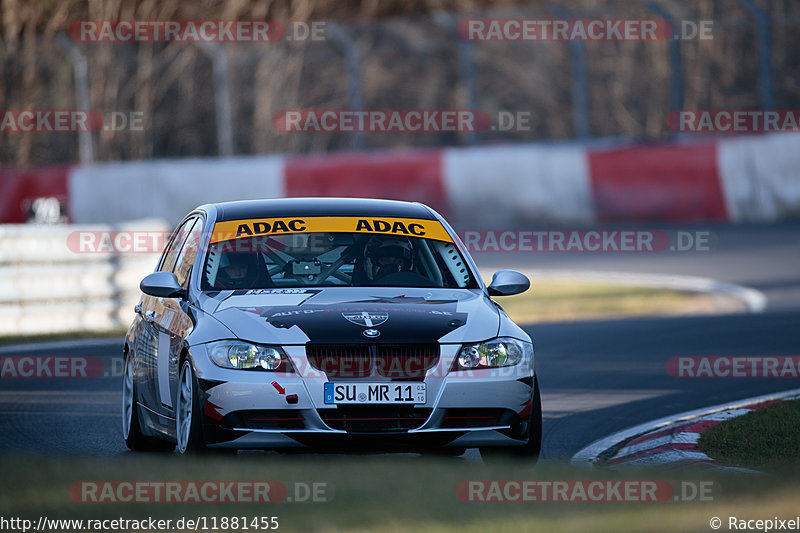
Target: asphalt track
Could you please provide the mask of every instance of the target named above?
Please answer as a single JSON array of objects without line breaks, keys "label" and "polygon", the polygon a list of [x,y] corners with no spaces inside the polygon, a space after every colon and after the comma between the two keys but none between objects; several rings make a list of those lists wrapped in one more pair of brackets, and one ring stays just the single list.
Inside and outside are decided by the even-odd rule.
[{"label": "asphalt track", "polygon": [[[797,379],[675,379],[665,371],[668,358],[683,355],[800,355],[800,223],[708,228],[718,237],[715,249],[705,252],[645,254],[558,253],[550,254],[477,254],[479,264],[535,267],[697,275],[745,285],[762,290],[768,297],[767,311],[756,314],[594,321],[536,325],[528,328],[535,342],[544,409],[543,457],[549,460],[568,460],[577,450],[613,432],[657,418],[738,399],[797,387]],[[101,357],[108,376],[84,379],[0,379],[0,453],[19,452],[55,454],[114,455],[128,453],[120,436],[120,391],[119,362],[121,340],[111,339],[59,345],[0,348],[0,355],[76,355]]]}]

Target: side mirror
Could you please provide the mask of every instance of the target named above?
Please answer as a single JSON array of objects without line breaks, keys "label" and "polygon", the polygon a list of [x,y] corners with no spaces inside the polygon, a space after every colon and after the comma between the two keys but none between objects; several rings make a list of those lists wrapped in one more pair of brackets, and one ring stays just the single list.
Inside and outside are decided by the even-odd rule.
[{"label": "side mirror", "polygon": [[492,280],[488,288],[489,295],[494,296],[509,296],[519,294],[524,292],[530,288],[530,280],[523,274],[514,270],[503,269],[494,273]]},{"label": "side mirror", "polygon": [[140,288],[142,292],[151,296],[170,298],[186,298],[186,291],[180,285],[174,273],[163,271],[159,271],[150,274],[143,279],[140,284]]}]

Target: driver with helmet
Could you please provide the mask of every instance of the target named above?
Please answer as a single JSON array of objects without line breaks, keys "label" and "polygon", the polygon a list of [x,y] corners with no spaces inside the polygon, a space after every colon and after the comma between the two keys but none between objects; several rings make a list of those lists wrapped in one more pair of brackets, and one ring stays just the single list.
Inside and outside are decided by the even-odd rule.
[{"label": "driver with helmet", "polygon": [[238,289],[251,288],[257,272],[257,254],[229,252],[222,256],[219,270],[217,276],[216,285],[221,288],[228,289]]},{"label": "driver with helmet", "polygon": [[364,249],[364,269],[367,279],[375,281],[395,273],[412,272],[414,255],[411,241],[406,237],[375,235],[369,239]]}]

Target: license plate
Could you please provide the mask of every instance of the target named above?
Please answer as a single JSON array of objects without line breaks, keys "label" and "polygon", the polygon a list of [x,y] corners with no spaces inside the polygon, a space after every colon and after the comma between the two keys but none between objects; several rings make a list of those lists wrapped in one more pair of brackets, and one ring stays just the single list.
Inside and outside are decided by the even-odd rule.
[{"label": "license plate", "polygon": [[324,384],[324,404],[426,404],[426,384],[417,382],[412,383],[404,382],[378,383],[340,383],[329,382]]}]

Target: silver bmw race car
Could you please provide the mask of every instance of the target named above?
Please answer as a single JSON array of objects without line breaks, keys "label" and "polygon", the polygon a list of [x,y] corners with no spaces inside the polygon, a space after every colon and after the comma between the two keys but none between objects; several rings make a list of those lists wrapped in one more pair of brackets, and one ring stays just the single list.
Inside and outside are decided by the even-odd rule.
[{"label": "silver bmw race car", "polygon": [[480,447],[482,452],[538,457],[541,440],[541,405],[531,339],[490,297],[521,293],[531,286],[526,276],[511,270],[498,271],[487,288],[462,242],[442,216],[423,204],[381,200],[323,198],[257,200],[204,205],[189,213],[173,233],[155,271],[141,281],[142,297],[124,343],[123,435],[130,450],[175,448],[184,453],[210,448],[255,449],[312,448],[329,451],[354,449],[418,451],[434,448],[458,454],[468,447]]}]

